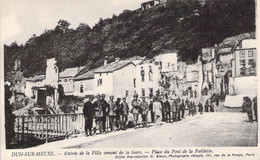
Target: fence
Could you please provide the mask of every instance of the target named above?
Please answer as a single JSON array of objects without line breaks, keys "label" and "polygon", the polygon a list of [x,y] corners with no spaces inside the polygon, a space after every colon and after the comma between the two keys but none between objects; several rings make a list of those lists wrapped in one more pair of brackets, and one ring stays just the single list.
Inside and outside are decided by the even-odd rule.
[{"label": "fence", "polygon": [[25,143],[31,140],[44,140],[47,142],[52,140],[56,138],[66,138],[71,135],[74,134],[84,133],[84,115],[82,114],[59,114],[55,115],[47,114],[46,115],[42,115],[24,116],[16,117],[14,131],[16,135],[15,141],[18,143]]}]

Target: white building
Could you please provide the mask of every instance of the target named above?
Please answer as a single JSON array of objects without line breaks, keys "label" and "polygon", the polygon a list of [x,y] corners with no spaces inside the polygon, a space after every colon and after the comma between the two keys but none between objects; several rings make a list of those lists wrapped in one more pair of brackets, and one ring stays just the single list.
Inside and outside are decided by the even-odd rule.
[{"label": "white building", "polygon": [[63,88],[65,96],[66,95],[73,95],[73,77],[75,76],[85,68],[86,67],[76,67],[72,68],[68,68],[63,71],[59,73],[59,84],[61,84]]},{"label": "white building", "polygon": [[136,65],[136,79],[134,85],[135,92],[140,98],[141,96],[150,97],[156,95],[156,91],[160,89],[160,85],[159,83],[161,76],[160,71],[157,66],[153,63],[153,60],[146,60]]},{"label": "white building", "polygon": [[177,63],[178,65],[177,50],[176,52],[170,53],[168,53],[160,54],[154,57],[155,63],[157,65],[160,67],[161,72],[177,72]]},{"label": "white building", "polygon": [[119,58],[116,58],[115,62],[114,62],[107,64],[105,60],[104,65],[94,70],[94,76],[95,90],[96,94],[101,94],[112,95],[116,98],[118,98],[127,97],[128,99],[133,97],[134,91],[134,82],[135,74],[136,72],[134,63],[130,61],[126,60],[124,60],[120,61]]},{"label": "white building", "polygon": [[257,78],[256,74],[257,70],[257,58],[256,43],[256,39],[244,39],[246,40],[242,40],[233,53],[233,56],[234,60],[232,64],[232,75],[231,80],[233,84],[231,84],[233,89],[233,94],[247,95],[256,96],[257,92]]},{"label": "white building", "polygon": [[73,95],[76,96],[81,96],[83,97],[87,95],[94,95],[96,94],[95,90],[96,82],[95,84],[94,74],[94,70],[90,70],[92,71],[88,71],[80,75],[73,78]]},{"label": "white building", "polygon": [[52,59],[48,59],[47,62],[46,74],[44,75],[37,76],[28,78],[25,78],[26,83],[25,90],[25,95],[33,100],[40,105],[44,106],[47,105],[53,107],[57,105],[59,96],[58,93],[58,76],[59,78],[58,68],[56,64],[56,61],[53,57]]}]

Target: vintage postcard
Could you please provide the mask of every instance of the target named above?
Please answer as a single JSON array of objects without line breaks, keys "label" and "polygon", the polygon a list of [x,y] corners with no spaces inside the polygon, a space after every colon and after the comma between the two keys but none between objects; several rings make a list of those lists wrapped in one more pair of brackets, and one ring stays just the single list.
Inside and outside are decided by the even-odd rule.
[{"label": "vintage postcard", "polygon": [[1,0],[1,132],[1,159],[5,160],[24,159],[182,159],[259,159],[259,141],[258,104],[259,46],[257,0],[89,0]]}]

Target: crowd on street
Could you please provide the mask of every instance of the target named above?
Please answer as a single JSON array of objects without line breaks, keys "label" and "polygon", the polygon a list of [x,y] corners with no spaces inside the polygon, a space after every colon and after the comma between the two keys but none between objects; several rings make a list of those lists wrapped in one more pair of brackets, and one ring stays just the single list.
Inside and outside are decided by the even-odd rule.
[{"label": "crowd on street", "polygon": [[[167,123],[171,123],[179,121],[187,116],[195,116],[199,111],[199,114],[203,114],[203,112],[214,112],[216,107],[219,105],[219,100],[212,98],[207,99],[205,105],[202,104],[201,99],[197,104],[194,100],[175,98],[176,99],[170,98],[166,95],[162,97],[156,97],[149,99],[146,97],[142,97],[138,98],[138,95],[134,95],[131,104],[126,101],[126,97],[114,99],[114,96],[109,96],[109,100],[108,102],[104,99],[107,97],[104,94],[95,96],[86,97],[83,109],[83,113],[85,118],[85,132],[86,136],[94,135],[98,133],[102,134],[106,133],[110,131],[126,130],[128,128],[148,127],[148,117],[151,123],[159,126],[166,122]],[[129,116],[133,118],[129,121]],[[141,116],[141,124],[139,119]]]}]

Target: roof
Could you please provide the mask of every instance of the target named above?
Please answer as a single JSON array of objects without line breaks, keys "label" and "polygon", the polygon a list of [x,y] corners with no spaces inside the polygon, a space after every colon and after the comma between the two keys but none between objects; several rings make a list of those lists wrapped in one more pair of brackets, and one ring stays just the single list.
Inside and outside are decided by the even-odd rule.
[{"label": "roof", "polygon": [[95,69],[94,73],[100,73],[113,72],[126,66],[130,64],[136,65],[134,63],[128,60],[121,60],[121,61],[109,63],[107,66],[107,67],[102,66],[96,69]]},{"label": "roof", "polygon": [[81,67],[68,68],[63,71],[59,73],[59,78],[72,77],[74,76],[85,67],[83,66]]},{"label": "roof", "polygon": [[131,57],[126,60],[128,60],[132,62],[136,65],[141,63],[142,62],[146,59],[146,57],[134,56],[135,57]]},{"label": "roof", "polygon": [[94,70],[90,70],[92,71],[88,71],[72,79],[76,80],[80,80],[93,79],[94,77]]},{"label": "roof", "polygon": [[230,48],[220,48],[217,53],[220,54],[231,53],[232,51],[232,47],[228,47]]},{"label": "roof", "polygon": [[27,81],[34,82],[39,81],[43,81],[44,80],[46,76],[44,75],[40,75],[36,76],[28,78],[24,78],[26,82]]}]

